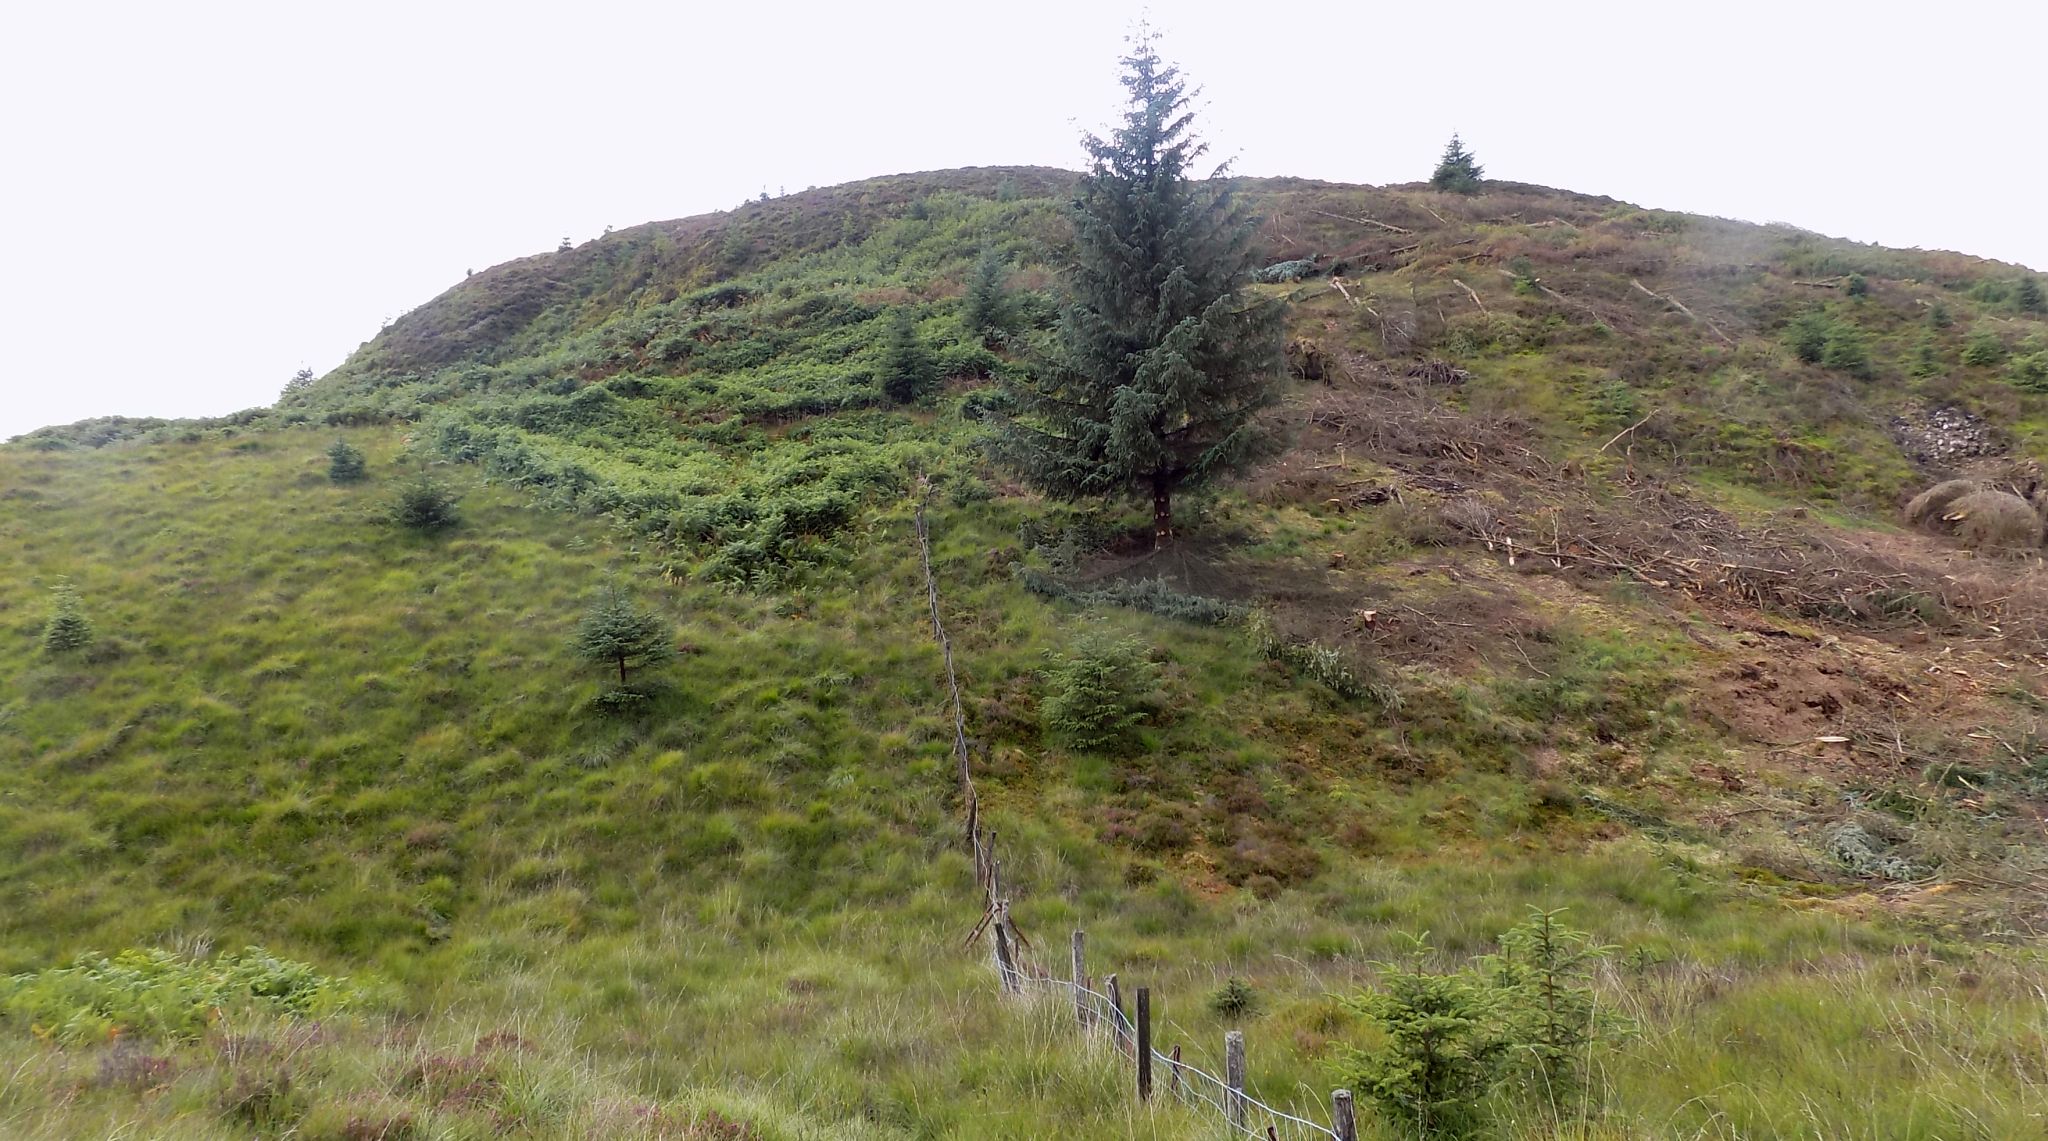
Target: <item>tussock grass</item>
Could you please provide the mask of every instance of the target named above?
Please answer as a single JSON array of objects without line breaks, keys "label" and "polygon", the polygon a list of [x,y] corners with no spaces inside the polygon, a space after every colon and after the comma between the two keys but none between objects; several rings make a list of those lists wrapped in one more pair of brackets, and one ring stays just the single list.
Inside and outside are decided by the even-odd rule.
[{"label": "tussock grass", "polygon": [[[1855,885],[1743,878],[1692,810],[1709,796],[1688,773],[1732,746],[1688,704],[1707,659],[1656,597],[1622,587],[1531,606],[1512,659],[1416,652],[1378,674],[1401,700],[1361,704],[1259,656],[1217,607],[1155,589],[1032,594],[1010,568],[1085,559],[1114,521],[1046,529],[1058,512],[1004,488],[973,459],[975,383],[1017,363],[957,326],[951,301],[973,252],[992,233],[1012,262],[1017,339],[1044,323],[1059,176],[1019,171],[1022,198],[894,181],[824,194],[837,214],[782,203],[611,236],[564,259],[493,269],[405,319],[347,369],[271,412],[201,424],[102,421],[0,452],[0,968],[35,970],[89,948],[262,946],[363,982],[376,1000],[344,1020],[226,1028],[161,1053],[167,1075],[106,1042],[53,1046],[0,1021],[0,1133],[21,1137],[342,1135],[407,1115],[420,1136],[720,1137],[712,1111],[763,1137],[1198,1137],[1212,1125],[1168,1107],[1139,1109],[1107,1048],[1076,1039],[1063,1006],[1002,1000],[966,934],[973,872],[955,846],[949,737],[903,497],[917,472],[936,476],[935,553],[958,651],[987,822],[997,829],[1029,956],[1056,966],[1069,929],[1087,928],[1094,970],[1153,987],[1163,1045],[1214,1071],[1227,1021],[1205,999],[1234,977],[1260,995],[1247,1029],[1254,1091],[1278,1105],[1321,1106],[1345,1044],[1370,1044],[1337,994],[1372,985],[1407,933],[1428,930],[1446,963],[1481,954],[1531,906],[1556,907],[1617,951],[1600,990],[1642,1033],[1595,1059],[1591,1102],[1494,1106],[1500,1137],[1989,1137],[2037,1133],[2043,1108],[2041,968],[2031,951],[1969,938],[1987,927],[1894,921]],[[1924,292],[1977,319],[1984,266],[1501,185],[1426,213],[1410,192],[1258,183],[1288,241],[1344,253],[1360,304],[1303,293],[1296,314],[1340,375],[1360,358],[1445,361],[1446,409],[1384,455],[1440,468],[1486,423],[1486,459],[1542,475],[1574,455],[1589,485],[1643,467],[1778,507],[1794,496],[1840,523],[1890,515],[1915,472],[1871,410],[1889,399],[1957,400],[2038,430],[2043,401],[1981,370],[1904,378]],[[1373,514],[1329,505],[1337,490],[1392,475],[1351,455],[1331,472],[1201,507],[1248,592],[1299,593],[1341,617],[1351,573],[1395,566],[1448,588],[1466,551],[1426,503]],[[1140,645],[1158,680],[1127,756],[1060,746],[1043,735],[1043,657],[1092,630]],[[616,575],[672,630],[678,658],[634,678],[645,697],[622,708],[570,640],[594,592]],[[874,332],[906,306],[955,388],[934,408],[876,409]],[[1867,352],[1861,365],[1800,362],[1777,341],[1813,301],[1789,276],[1854,272],[1872,277],[1867,295],[1823,307]],[[424,467],[460,498],[457,527],[416,535],[383,519],[393,492]],[[73,580],[94,641],[51,654],[43,635],[58,579]],[[1920,848],[1987,859],[1984,820],[1951,805]],[[325,470],[336,434],[365,455],[368,480],[337,485]],[[1426,233],[1416,250],[1361,239],[1350,213]],[[233,1043],[250,1035],[294,1045],[283,1069]],[[1953,356],[1969,320],[1925,334],[1939,360]],[[1512,290],[1465,261],[1516,263]],[[1636,277],[1695,310],[1644,302]],[[573,290],[529,295],[556,268]],[[1779,790],[1831,805],[1839,788]]]}]

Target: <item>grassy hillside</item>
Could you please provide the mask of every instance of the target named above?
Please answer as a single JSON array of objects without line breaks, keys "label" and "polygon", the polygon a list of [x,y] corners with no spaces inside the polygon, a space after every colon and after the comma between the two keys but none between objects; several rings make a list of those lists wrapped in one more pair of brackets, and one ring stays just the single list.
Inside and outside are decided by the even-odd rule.
[{"label": "grassy hillside", "polygon": [[[2039,658],[2048,618],[2035,561],[1978,557],[1893,525],[1903,495],[1954,470],[2011,479],[2033,461],[2044,404],[2029,370],[2048,324],[2021,305],[2010,266],[1874,248],[1513,185],[1469,199],[1416,191],[1257,181],[1273,261],[1312,259],[1306,278],[1262,286],[1292,301],[1290,453],[1198,506],[1180,549],[1154,558],[1129,543],[1134,516],[1040,502],[979,459],[978,414],[1055,312],[1064,174],[1019,168],[878,180],[642,228],[483,272],[393,324],[342,369],[266,411],[212,423],[106,422],[45,431],[0,451],[0,970],[33,973],[88,949],[262,947],[355,981],[354,1005],[318,1023],[225,1020],[189,1042],[70,1039],[20,1012],[0,1013],[8,1135],[319,1136],[1202,1136],[1172,1109],[1137,1110],[1108,1048],[1077,1041],[1057,1009],[1003,1000],[969,934],[979,905],[954,813],[950,726],[909,515],[928,480],[937,574],[960,663],[980,789],[1035,956],[1054,967],[1067,930],[1085,926],[1097,967],[1154,987],[1172,1041],[1207,1065],[1230,1019],[1206,1001],[1230,977],[1251,985],[1252,1085],[1270,1101],[1314,1104],[1376,1039],[1342,995],[1377,986],[1410,932],[1430,931],[1442,963],[1484,953],[1532,907],[1557,908],[1615,949],[1597,987],[1637,1030],[1599,1053],[1590,1136],[2026,1136],[2048,1109],[2036,931],[2043,864]],[[1049,664],[1114,640],[1135,643],[1144,715],[1128,748],[1074,748],[1046,726]],[[581,610],[611,581],[659,611],[681,651],[623,712],[602,700],[613,680],[569,649]],[[951,380],[928,406],[888,407],[873,382],[882,326],[906,305]],[[1009,259],[1010,328],[986,341],[960,326],[957,294],[983,248]],[[385,523],[382,506],[420,469],[460,491],[461,526],[430,538]],[[85,651],[48,653],[40,632],[65,575],[99,634]],[[1540,1098],[1493,1106],[1498,1135],[1551,1136]],[[338,434],[368,453],[367,483],[330,484],[323,452]]]}]

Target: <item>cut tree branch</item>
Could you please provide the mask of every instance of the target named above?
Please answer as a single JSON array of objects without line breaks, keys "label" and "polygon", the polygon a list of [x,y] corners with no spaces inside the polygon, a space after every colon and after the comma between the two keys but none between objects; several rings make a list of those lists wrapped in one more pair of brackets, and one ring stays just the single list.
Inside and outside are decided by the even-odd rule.
[{"label": "cut tree branch", "polygon": [[1452,278],[1453,283],[1463,289],[1481,312],[1490,316],[1490,314],[1474,289],[1460,279]]},{"label": "cut tree branch", "polygon": [[1631,283],[1636,289],[1650,297],[1671,306],[1691,319],[1705,325],[1718,337],[1732,347],[1736,342],[1710,321],[1699,316],[1682,303],[1671,297],[1654,292],[1637,280],[1631,277]]},{"label": "cut tree branch", "polygon": [[1629,435],[1646,423],[1657,414],[1658,410],[1653,408],[1649,413],[1636,422],[1619,432],[1596,451],[1596,455],[1603,453],[1624,437]]},{"label": "cut tree branch", "polygon": [[1399,234],[1412,236],[1414,231],[1369,218],[1346,216],[1325,211],[1312,209],[1312,213],[1331,218],[1376,227],[1380,229]]}]

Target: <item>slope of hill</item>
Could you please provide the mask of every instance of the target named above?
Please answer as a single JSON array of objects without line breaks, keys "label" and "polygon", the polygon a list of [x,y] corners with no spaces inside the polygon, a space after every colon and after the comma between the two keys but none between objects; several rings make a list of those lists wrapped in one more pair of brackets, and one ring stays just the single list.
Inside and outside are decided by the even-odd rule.
[{"label": "slope of hill", "polygon": [[[0,706],[0,957],[25,973],[91,948],[261,945],[371,984],[360,1012],[275,1068],[298,1083],[258,1127],[355,1137],[402,1117],[423,1135],[1182,1136],[1190,1121],[1129,1106],[1115,1066],[1061,1032],[1057,1013],[1002,1002],[961,940],[974,923],[972,869],[954,842],[950,727],[909,516],[925,482],[986,812],[1003,837],[1020,928],[1047,943],[1086,926],[1096,961],[1151,982],[1189,1048],[1207,1050],[1230,1018],[1201,1002],[1229,976],[1252,985],[1253,1084],[1275,1096],[1339,1085],[1368,1031],[1337,995],[1371,983],[1413,930],[1453,957],[1482,952],[1531,906],[1558,907],[1619,950],[1599,986],[1643,1031],[1602,1057],[1600,1136],[2022,1136],[2048,1107],[2037,950],[2048,756],[2038,722],[2048,606],[2036,559],[1976,555],[1894,524],[1904,497],[1949,473],[2024,483],[2039,457],[2047,328],[2009,268],[1496,183],[1476,197],[1287,180],[1247,181],[1292,319],[1288,454],[1198,506],[1183,544],[1152,556],[1121,509],[1039,502],[980,460],[977,419],[1054,315],[1066,173],[1020,168],[899,176],[641,228],[481,272],[388,327],[342,368],[266,410],[212,423],[107,422],[41,431],[0,452],[0,661],[10,682]],[[95,1136],[120,1121],[197,1136],[247,1135],[246,1066],[224,1032],[166,1051],[162,1081],[121,1080],[120,1043],[39,1045],[17,1018],[0,1017],[24,1079],[0,1094],[0,1121],[24,1135]],[[1043,727],[1048,659],[1128,638],[1154,674],[1134,749],[1069,749]],[[685,652],[623,713],[567,644],[584,603],[614,579],[660,609]],[[930,407],[890,407],[874,384],[884,323],[907,306],[950,381]],[[377,509],[416,467],[462,488],[465,523],[445,538],[415,538],[381,523]],[[1008,262],[1006,335],[969,335],[956,301],[982,249]],[[83,653],[49,655],[38,640],[56,578],[72,578],[101,637]],[[322,451],[340,433],[370,454],[368,484],[329,485]],[[1549,1136],[1533,1107],[1501,1107],[1504,1135]],[[421,1066],[471,1076],[444,1089]]]}]

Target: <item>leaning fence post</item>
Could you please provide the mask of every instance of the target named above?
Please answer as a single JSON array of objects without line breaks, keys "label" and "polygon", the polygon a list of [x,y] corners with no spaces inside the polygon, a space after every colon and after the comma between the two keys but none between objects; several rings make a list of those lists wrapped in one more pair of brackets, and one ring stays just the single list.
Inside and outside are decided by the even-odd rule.
[{"label": "leaning fence post", "polygon": [[1246,1067],[1244,1032],[1237,1030],[1226,1032],[1225,1047],[1226,1113],[1230,1123],[1241,1131],[1246,1125],[1248,1107],[1244,1092]]},{"label": "leaning fence post", "polygon": [[1106,980],[1107,995],[1112,1009],[1112,1023],[1113,1043],[1120,1051],[1125,1048],[1127,1019],[1124,1014],[1117,974],[1111,973]]},{"label": "leaning fence post", "polygon": [[1007,927],[1007,904],[999,903],[996,907],[993,925],[995,947],[1002,991],[1013,992],[1021,989],[1009,942]]},{"label": "leaning fence post", "polygon": [[1171,1051],[1169,1067],[1170,1092],[1177,1096],[1181,1093],[1181,1077],[1180,1073],[1182,1053],[1180,1044],[1175,1044]]},{"label": "leaning fence post", "polygon": [[1339,1141],[1357,1141],[1357,1131],[1352,1092],[1346,1089],[1336,1089],[1332,1095],[1332,1118],[1335,1135]]},{"label": "leaning fence post", "polygon": [[983,853],[979,839],[979,826],[978,799],[970,786],[966,791],[966,831],[973,860],[975,878],[978,887],[986,884]]},{"label": "leaning fence post", "polygon": [[1085,1032],[1088,1025],[1087,984],[1084,961],[1085,932],[1079,928],[1072,932],[1071,945],[1071,958],[1075,1016],[1079,1027]]},{"label": "leaning fence post", "polygon": [[1136,1039],[1138,1096],[1141,1101],[1148,1101],[1151,1092],[1152,1080],[1151,1018],[1149,987],[1141,986],[1136,991]]}]

